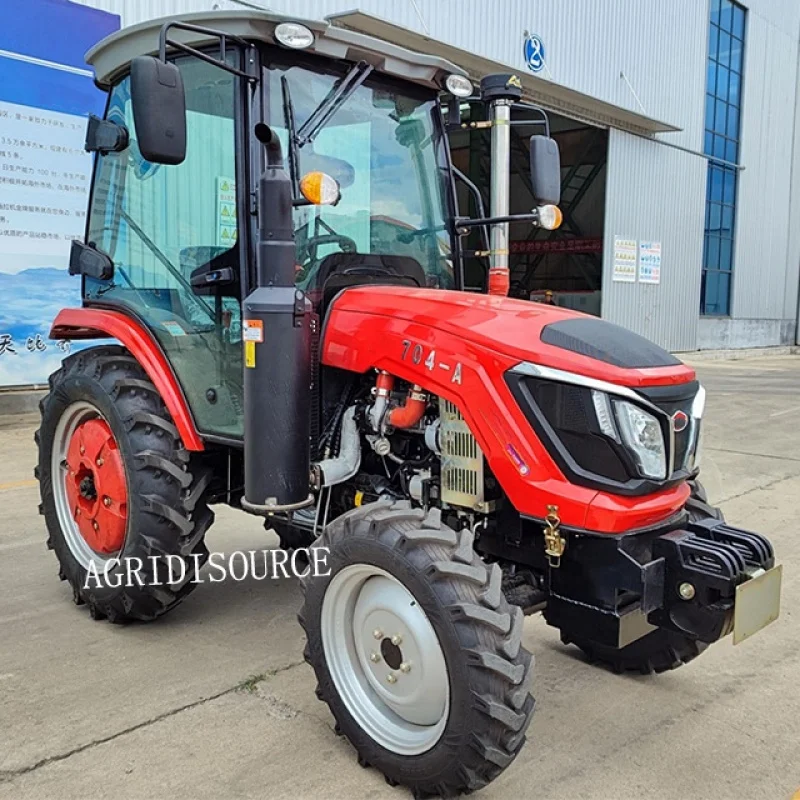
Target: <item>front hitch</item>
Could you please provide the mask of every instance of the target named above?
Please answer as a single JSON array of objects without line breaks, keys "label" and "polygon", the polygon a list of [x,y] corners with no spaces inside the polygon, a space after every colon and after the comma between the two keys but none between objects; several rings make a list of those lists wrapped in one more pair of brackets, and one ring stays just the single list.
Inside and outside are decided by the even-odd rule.
[{"label": "front hitch", "polygon": [[[704,642],[713,642],[733,631],[735,644],[778,617],[781,568],[775,568],[773,546],[763,535],[735,528],[716,519],[689,523],[686,530],[675,531],[658,537],[653,542],[653,559],[664,559],[664,605],[649,615],[649,622],[690,636]],[[747,586],[755,578],[760,583]],[[741,630],[742,624],[751,631]],[[752,592],[756,584],[760,591]]]},{"label": "front hitch", "polygon": [[613,536],[572,532],[558,567],[550,565],[548,604],[543,614],[549,623],[576,638],[612,648],[622,648],[660,627],[692,639],[709,644],[732,632],[736,644],[778,618],[782,567],[775,565],[773,547],[764,536],[734,527],[716,519],[686,523],[683,527],[665,532],[650,531]]}]

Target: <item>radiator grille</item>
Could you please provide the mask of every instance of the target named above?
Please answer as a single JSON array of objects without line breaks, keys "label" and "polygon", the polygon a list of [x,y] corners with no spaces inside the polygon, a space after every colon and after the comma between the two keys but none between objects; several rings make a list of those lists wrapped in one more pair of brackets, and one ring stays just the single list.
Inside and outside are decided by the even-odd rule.
[{"label": "radiator grille", "polygon": [[483,455],[458,408],[450,402],[442,399],[440,403],[440,431],[442,491],[442,501],[452,505],[473,508],[484,501],[484,472]]}]

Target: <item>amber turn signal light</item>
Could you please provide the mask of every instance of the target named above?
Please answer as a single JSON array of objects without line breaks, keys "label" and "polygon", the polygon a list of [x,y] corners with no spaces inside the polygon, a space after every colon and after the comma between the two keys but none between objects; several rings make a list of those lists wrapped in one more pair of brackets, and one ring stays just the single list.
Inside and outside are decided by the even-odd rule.
[{"label": "amber turn signal light", "polygon": [[555,230],[559,228],[563,221],[563,214],[559,207],[555,205],[538,206],[538,218],[539,226],[547,230]]},{"label": "amber turn signal light", "polygon": [[313,205],[336,205],[341,196],[339,183],[332,177],[323,172],[316,171],[305,174],[299,182],[299,189],[304,198]]}]

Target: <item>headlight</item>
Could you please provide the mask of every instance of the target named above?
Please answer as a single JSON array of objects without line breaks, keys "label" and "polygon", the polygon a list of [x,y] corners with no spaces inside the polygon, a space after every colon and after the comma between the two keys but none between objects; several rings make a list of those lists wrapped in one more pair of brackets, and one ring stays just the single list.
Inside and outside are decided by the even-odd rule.
[{"label": "headlight", "polygon": [[314,42],[314,36],[311,30],[304,25],[292,22],[284,22],[277,25],[274,31],[275,39],[282,45],[288,48],[295,49],[305,49],[311,46]]},{"label": "headlight", "polygon": [[602,433],[609,438],[619,443],[620,441],[611,406],[611,401],[609,395],[604,392],[596,390],[592,390],[592,399],[599,426]]},{"label": "headlight", "polygon": [[448,76],[445,82],[447,90],[456,97],[463,98],[469,97],[473,94],[474,88],[470,79],[464,76],[455,73]]},{"label": "headlight", "polygon": [[660,423],[656,417],[630,402],[614,399],[613,404],[622,441],[629,449],[634,457],[643,476],[655,479],[665,479],[667,475],[667,459],[665,443]]},{"label": "headlight", "polygon": [[645,494],[656,490],[666,482],[677,482],[693,470],[699,461],[699,438],[705,393],[694,381],[676,386],[633,388],[529,362],[522,362],[507,373],[506,380],[516,400],[566,478],[577,485],[631,495]]}]

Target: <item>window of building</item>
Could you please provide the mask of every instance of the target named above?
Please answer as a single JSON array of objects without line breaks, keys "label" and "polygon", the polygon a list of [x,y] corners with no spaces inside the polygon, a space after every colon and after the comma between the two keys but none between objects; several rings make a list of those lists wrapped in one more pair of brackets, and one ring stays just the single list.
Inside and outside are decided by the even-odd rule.
[{"label": "window of building", "polygon": [[727,316],[730,312],[738,173],[734,165],[739,161],[743,58],[746,21],[744,8],[731,0],[711,0],[704,151],[710,158],[708,170],[704,249],[701,291],[701,314]]}]

